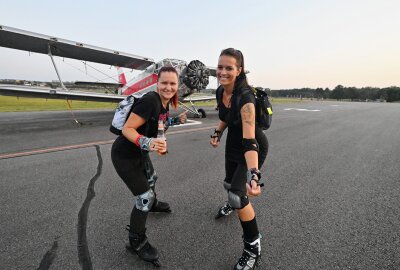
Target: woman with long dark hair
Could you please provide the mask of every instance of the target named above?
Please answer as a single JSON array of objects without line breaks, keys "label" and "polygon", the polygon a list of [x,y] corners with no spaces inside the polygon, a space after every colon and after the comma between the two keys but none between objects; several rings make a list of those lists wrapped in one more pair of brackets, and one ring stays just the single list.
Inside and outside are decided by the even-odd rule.
[{"label": "woman with long dark hair", "polygon": [[236,210],[243,230],[243,237],[244,249],[241,257],[233,269],[253,269],[260,264],[261,252],[261,236],[257,225],[255,212],[249,200],[250,196],[257,196],[261,194],[260,184],[261,174],[259,170],[267,155],[268,149],[268,141],[262,130],[256,123],[255,110],[255,97],[248,84],[245,72],[243,54],[238,50],[229,47],[220,53],[217,69],[217,78],[220,85],[216,92],[220,121],[211,138],[210,144],[214,147],[218,147],[220,140],[225,129],[228,128],[225,153],[225,166],[226,176],[224,182],[224,187],[228,193],[228,202],[218,210],[217,218],[225,216]]}]

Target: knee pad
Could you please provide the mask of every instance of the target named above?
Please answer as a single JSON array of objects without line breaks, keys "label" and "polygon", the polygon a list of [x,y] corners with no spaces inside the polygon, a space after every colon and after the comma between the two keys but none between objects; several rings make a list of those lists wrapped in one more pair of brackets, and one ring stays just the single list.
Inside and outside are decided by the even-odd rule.
[{"label": "knee pad", "polygon": [[149,212],[153,205],[155,199],[155,195],[152,189],[150,189],[144,193],[137,196],[135,205],[137,209],[142,211],[145,212]]},{"label": "knee pad", "polygon": [[155,170],[148,180],[148,182],[150,186],[150,187],[154,187],[155,184],[158,178],[158,174],[157,176],[156,172]]},{"label": "knee pad", "polygon": [[248,205],[249,203],[248,197],[245,195],[239,195],[237,191],[229,191],[228,194],[228,201],[232,208],[237,209],[241,209]]},{"label": "knee pad", "polygon": [[224,180],[223,185],[225,190],[229,191],[231,188],[231,184],[225,181]]}]

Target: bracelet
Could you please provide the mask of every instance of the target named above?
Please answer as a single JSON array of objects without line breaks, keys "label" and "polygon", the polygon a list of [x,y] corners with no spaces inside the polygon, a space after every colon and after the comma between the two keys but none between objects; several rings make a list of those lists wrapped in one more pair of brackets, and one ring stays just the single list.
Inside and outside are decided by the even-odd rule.
[{"label": "bracelet", "polygon": [[175,116],[177,117],[170,117],[168,118],[168,122],[169,126],[177,125],[181,124],[180,121],[180,120],[179,116]]},{"label": "bracelet", "polygon": [[218,138],[217,142],[218,141],[219,142],[222,136],[223,132],[219,130],[215,129],[214,132],[214,134],[209,136],[212,138]]},{"label": "bracelet", "polygon": [[177,116],[173,118],[173,123],[176,124],[182,124],[180,122],[180,118],[181,117]]}]

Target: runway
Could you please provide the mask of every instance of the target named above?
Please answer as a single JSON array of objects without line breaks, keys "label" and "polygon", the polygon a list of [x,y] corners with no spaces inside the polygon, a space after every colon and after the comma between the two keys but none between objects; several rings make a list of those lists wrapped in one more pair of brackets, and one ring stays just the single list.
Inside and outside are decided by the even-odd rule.
[{"label": "runway", "polygon": [[[261,196],[253,200],[262,237],[263,263],[260,269],[400,269],[400,263],[400,165],[400,104],[336,102],[309,102],[276,105],[271,129],[266,132],[270,145],[269,157],[262,171],[265,187]],[[111,142],[116,138],[108,129],[113,111],[79,111],[74,114],[84,125],[76,125],[68,112],[0,113],[0,180],[1,228],[0,265],[6,269],[154,269],[126,251],[127,233],[125,229],[133,203],[132,196],[114,171],[110,158]],[[207,119],[194,119],[202,124],[173,128],[167,133],[169,154],[165,156],[152,155],[154,166],[160,177],[157,183],[157,193],[160,200],[168,201],[174,211],[170,214],[150,214],[148,220],[148,237],[160,252],[160,261],[164,269],[231,269],[241,254],[242,249],[240,225],[235,214],[215,222],[214,217],[217,209],[227,198],[222,185],[224,174],[224,143],[216,150],[209,145],[210,135],[218,119],[216,110],[207,107]]]}]

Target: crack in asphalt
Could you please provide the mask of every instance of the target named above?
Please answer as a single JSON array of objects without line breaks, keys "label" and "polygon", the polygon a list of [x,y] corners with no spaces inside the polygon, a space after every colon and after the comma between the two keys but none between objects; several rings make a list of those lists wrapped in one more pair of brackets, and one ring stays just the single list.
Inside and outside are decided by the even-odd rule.
[{"label": "crack in asphalt", "polygon": [[50,250],[46,252],[46,253],[43,257],[37,270],[45,270],[49,269],[53,262],[57,254],[58,244],[57,240],[55,241],[54,241],[52,246]]},{"label": "crack in asphalt", "polygon": [[87,241],[86,231],[87,225],[87,220],[88,212],[91,200],[95,197],[95,193],[94,188],[95,183],[101,174],[102,170],[103,162],[101,155],[100,148],[98,145],[95,145],[98,161],[97,171],[90,181],[88,187],[87,191],[87,195],[78,215],[78,222],[77,226],[78,240],[77,244],[79,263],[82,269],[87,270],[92,270],[93,268]]}]

